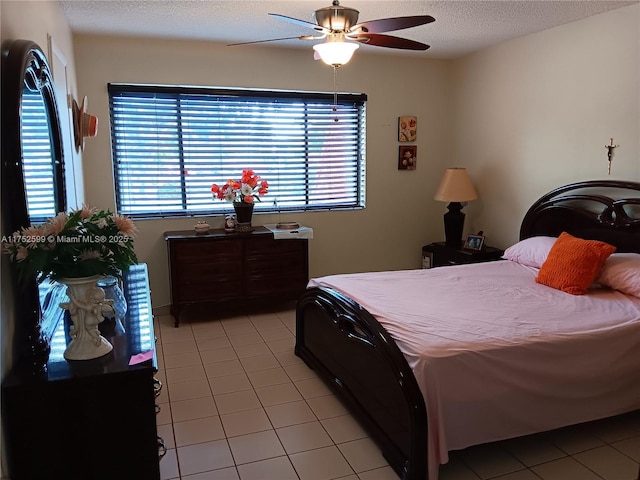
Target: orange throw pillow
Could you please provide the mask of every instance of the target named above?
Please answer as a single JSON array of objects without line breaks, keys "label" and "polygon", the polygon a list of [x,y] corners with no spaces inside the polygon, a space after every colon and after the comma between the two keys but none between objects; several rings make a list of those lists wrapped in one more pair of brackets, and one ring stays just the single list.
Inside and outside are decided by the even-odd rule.
[{"label": "orange throw pillow", "polygon": [[615,251],[616,247],[601,241],[580,239],[563,231],[552,247],[535,280],[538,283],[552,287],[571,294],[578,295],[584,294],[597,276],[608,257]]}]

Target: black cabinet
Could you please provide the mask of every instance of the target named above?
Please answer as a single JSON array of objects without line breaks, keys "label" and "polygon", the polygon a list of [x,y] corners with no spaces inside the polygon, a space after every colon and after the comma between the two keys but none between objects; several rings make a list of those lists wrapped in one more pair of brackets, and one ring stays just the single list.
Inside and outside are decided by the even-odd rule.
[{"label": "black cabinet", "polygon": [[437,242],[422,247],[423,268],[428,268],[453,265],[475,263],[492,261],[501,259],[504,251],[500,249],[488,246],[479,251],[467,250],[460,248],[449,246],[442,242]]},{"label": "black cabinet", "polygon": [[[67,313],[59,317],[52,329],[51,350],[46,373],[36,376],[20,369],[18,365],[8,373],[2,384],[2,418],[9,477],[13,480],[110,480],[119,479],[156,480],[160,479],[155,404],[157,384],[153,377],[157,367],[155,356],[141,363],[129,365],[131,357],[155,349],[155,340],[146,264],[132,267],[124,282],[124,292],[128,306],[123,328],[113,320],[106,320],[100,324],[101,333],[115,347],[109,354],[93,360],[67,361],[62,356],[67,344],[70,321]],[[43,317],[44,323],[51,319]]]}]

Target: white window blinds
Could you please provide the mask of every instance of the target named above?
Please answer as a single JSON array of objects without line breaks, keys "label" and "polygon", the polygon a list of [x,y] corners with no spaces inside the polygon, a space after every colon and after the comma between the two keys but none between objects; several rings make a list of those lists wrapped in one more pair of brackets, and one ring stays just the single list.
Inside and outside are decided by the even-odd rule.
[{"label": "white window blinds", "polygon": [[23,165],[24,178],[28,212],[31,223],[42,223],[47,219],[57,214],[56,209],[56,187],[53,155],[48,117],[43,98],[40,92],[34,92],[24,89],[22,97],[21,113],[20,117],[21,125]]},{"label": "white window blinds", "polygon": [[365,174],[365,94],[340,94],[334,111],[333,94],[320,93],[110,84],[109,89],[112,142],[117,206],[120,213],[141,217],[219,213],[232,210],[230,203],[212,199],[210,188],[212,183],[223,184],[229,179],[239,180],[243,169],[252,169],[270,184],[269,193],[254,207],[258,211],[271,211],[364,208]]}]

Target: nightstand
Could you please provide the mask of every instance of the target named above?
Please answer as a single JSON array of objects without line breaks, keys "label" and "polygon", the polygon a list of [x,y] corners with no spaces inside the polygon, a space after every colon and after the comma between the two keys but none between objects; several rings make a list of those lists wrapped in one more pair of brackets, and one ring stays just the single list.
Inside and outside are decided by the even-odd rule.
[{"label": "nightstand", "polygon": [[484,247],[481,251],[476,251],[466,250],[461,247],[448,246],[443,242],[436,242],[422,247],[422,268],[428,268],[464,264],[485,262],[497,260],[500,260],[504,252],[503,250],[488,246]]}]

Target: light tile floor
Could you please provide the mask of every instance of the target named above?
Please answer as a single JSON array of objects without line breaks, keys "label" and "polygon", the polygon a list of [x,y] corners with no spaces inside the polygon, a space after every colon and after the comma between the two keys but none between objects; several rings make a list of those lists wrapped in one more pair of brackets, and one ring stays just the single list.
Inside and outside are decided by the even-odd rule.
[{"label": "light tile floor", "polygon": [[[323,383],[294,353],[295,311],[287,310],[266,314],[184,322],[176,329],[170,316],[157,316],[156,329],[159,368],[158,377],[165,385],[157,400],[161,410],[157,417],[158,431],[167,444],[167,453],[160,463],[162,480],[323,480],[328,479],[359,480],[398,480],[376,446],[345,408]],[[640,412],[513,440],[478,446],[451,453],[451,462],[441,467],[439,480],[637,480],[640,460]]]}]

